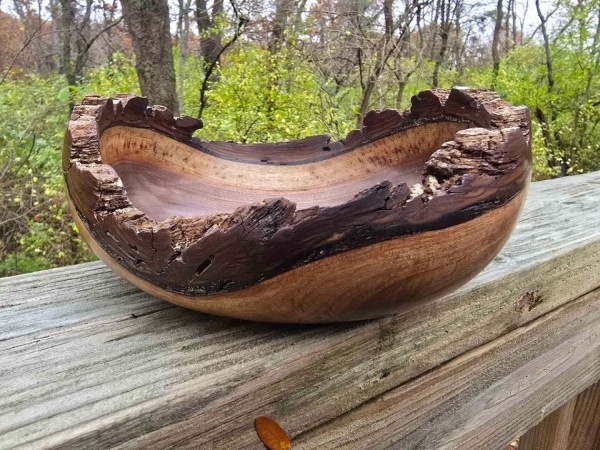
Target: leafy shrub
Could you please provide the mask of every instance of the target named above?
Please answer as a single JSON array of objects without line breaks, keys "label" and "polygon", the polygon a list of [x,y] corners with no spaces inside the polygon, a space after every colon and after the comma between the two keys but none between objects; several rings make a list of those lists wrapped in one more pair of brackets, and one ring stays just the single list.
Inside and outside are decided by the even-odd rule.
[{"label": "leafy shrub", "polygon": [[[328,84],[319,79],[315,71],[298,51],[286,47],[274,56],[266,49],[255,46],[247,46],[230,53],[215,78],[207,95],[207,105],[202,117],[206,127],[197,134],[204,139],[230,140],[245,143],[286,141],[317,134],[330,134],[341,138],[353,128],[355,120],[348,92],[333,94]],[[196,114],[202,78],[201,75],[186,82],[185,111],[189,114]],[[191,59],[187,73],[201,74],[201,63],[198,59]]]},{"label": "leafy shrub", "polygon": [[60,76],[41,77],[30,73],[20,79],[6,79],[0,92],[0,276],[33,271],[88,260],[93,258],[81,241],[66,205],[62,186],[61,155],[62,141],[68,116],[68,104],[58,97],[64,83]]}]

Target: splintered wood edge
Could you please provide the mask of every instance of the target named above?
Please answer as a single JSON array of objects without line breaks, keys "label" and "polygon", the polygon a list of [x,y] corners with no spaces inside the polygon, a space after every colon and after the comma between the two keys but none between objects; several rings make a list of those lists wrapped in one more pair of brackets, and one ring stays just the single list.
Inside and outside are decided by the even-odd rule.
[{"label": "splintered wood edge", "polygon": [[[294,203],[283,198],[272,199],[239,208],[232,213],[197,217],[172,217],[162,221],[154,221],[132,205],[118,175],[110,165],[103,163],[100,150],[100,138],[105,129],[117,125],[150,129],[217,157],[239,159],[236,148],[225,143],[203,143],[191,136],[202,123],[189,117],[176,117],[163,106],[148,107],[146,98],[131,96],[106,99],[91,95],[74,108],[65,139],[63,165],[68,192],[74,210],[94,241],[117,263],[137,277],[170,292],[191,296],[223,293],[243,289],[305,264],[346,251],[411,234],[441,229],[463,223],[501,206],[517,195],[527,185],[531,169],[530,122],[528,108],[512,106],[490,91],[472,89],[426,90],[413,98],[411,110],[403,113],[393,110],[368,112],[362,130],[354,130],[343,140],[331,143],[328,137],[317,137],[286,144],[296,149],[289,152],[291,158],[304,159],[314,150],[322,158],[322,148],[314,145],[317,141],[328,143],[330,157],[423,124],[442,121],[464,121],[472,127],[461,131],[435,151],[424,166],[422,183],[410,186],[405,183],[394,185],[387,181],[357,193],[353,199],[341,205],[297,210]],[[292,240],[305,244],[292,251],[281,251]],[[247,244],[243,249],[231,244],[241,239]],[[213,254],[214,248],[227,248],[224,254]],[[253,253],[257,256],[250,263],[246,256]]]}]

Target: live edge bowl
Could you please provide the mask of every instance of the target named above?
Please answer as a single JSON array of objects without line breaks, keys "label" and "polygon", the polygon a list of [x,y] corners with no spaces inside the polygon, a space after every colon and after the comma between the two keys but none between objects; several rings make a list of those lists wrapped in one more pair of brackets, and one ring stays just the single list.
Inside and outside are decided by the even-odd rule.
[{"label": "live edge bowl", "polygon": [[428,90],[413,97],[410,111],[387,110],[368,113],[363,127],[337,142],[324,135],[278,144],[239,144],[199,140],[191,136],[202,124],[191,117],[176,117],[163,106],[149,107],[145,98],[130,96],[107,98],[88,96],[73,110],[64,144],[63,167],[69,199],[80,232],[92,249],[112,270],[148,293],[187,308],[224,316],[270,322],[309,323],[360,320],[392,314],[445,295],[473,277],[495,257],[511,233],[524,201],[531,170],[529,110],[508,104],[491,91],[474,89]]}]

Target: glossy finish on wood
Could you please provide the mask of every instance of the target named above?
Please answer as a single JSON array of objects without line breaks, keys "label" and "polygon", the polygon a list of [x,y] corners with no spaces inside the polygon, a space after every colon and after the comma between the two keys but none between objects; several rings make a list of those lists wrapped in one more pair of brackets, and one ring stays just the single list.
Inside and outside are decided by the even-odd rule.
[{"label": "glossy finish on wood", "polygon": [[325,322],[366,319],[394,313],[440,296],[474,276],[497,254],[513,227],[524,199],[531,168],[528,109],[512,107],[488,90],[425,91],[413,98],[412,110],[402,113],[392,110],[368,113],[363,128],[334,143],[325,135],[283,144],[242,145],[220,142],[202,142],[191,136],[200,123],[188,117],[175,118],[163,107],[148,108],[143,98],[134,97],[111,99],[88,97],[73,112],[65,144],[63,164],[70,201],[85,239],[112,269],[143,289],[162,298],[193,309],[240,318],[276,322]]}]

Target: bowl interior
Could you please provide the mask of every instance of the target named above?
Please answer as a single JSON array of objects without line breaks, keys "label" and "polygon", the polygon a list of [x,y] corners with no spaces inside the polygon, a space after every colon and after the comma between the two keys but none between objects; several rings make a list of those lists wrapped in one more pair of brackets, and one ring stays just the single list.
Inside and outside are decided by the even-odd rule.
[{"label": "bowl interior", "polygon": [[[421,182],[421,173],[425,162],[442,143],[452,140],[456,132],[469,126],[466,122],[441,121],[416,126],[346,151],[341,145],[305,145],[300,153],[303,157],[285,158],[290,144],[251,145],[199,142],[196,148],[149,129],[117,126],[105,130],[101,139],[101,153],[103,162],[112,166],[119,175],[133,205],[154,220],[163,220],[172,216],[198,216],[233,212],[236,208],[271,198],[283,197],[296,203],[298,209],[340,205],[350,200],[361,191],[386,180],[396,184],[404,182],[410,185]],[[231,150],[228,155],[218,151],[225,146]]]}]

